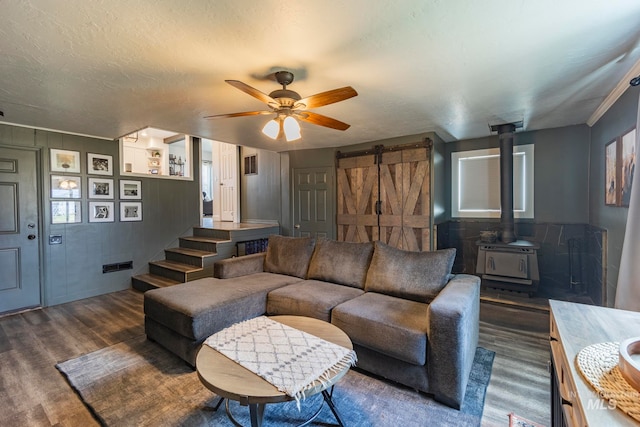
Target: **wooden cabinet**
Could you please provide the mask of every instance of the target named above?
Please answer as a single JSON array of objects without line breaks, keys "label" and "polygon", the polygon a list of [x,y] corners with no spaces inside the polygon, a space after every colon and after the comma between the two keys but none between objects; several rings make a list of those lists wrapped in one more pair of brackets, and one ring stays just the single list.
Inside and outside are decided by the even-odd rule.
[{"label": "wooden cabinet", "polygon": [[415,251],[424,251],[431,250],[432,243],[431,234],[432,223],[431,204],[431,140],[415,144],[389,147],[377,146],[370,150],[354,153],[337,153],[337,214],[338,240],[356,242],[380,240],[394,247]]},{"label": "wooden cabinet", "polygon": [[640,426],[634,419],[617,409],[610,407],[586,381],[576,366],[576,356],[582,349],[592,344],[613,341],[619,342],[640,335],[640,313],[595,306],[551,300],[550,333],[551,367],[551,406],[553,426]]}]

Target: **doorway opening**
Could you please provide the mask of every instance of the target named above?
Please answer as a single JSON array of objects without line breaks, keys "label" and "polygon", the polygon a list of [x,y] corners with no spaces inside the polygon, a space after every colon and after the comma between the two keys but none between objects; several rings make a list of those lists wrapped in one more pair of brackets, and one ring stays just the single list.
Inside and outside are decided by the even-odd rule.
[{"label": "doorway opening", "polygon": [[240,218],[239,211],[239,200],[238,146],[204,138],[201,141],[201,190],[202,194],[201,215],[204,223],[221,221],[234,222],[239,222]]}]

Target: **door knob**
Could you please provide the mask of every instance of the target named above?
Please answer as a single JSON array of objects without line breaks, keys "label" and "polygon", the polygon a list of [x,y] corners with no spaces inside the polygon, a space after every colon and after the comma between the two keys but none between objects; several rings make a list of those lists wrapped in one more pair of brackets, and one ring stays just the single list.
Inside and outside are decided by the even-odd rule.
[{"label": "door knob", "polygon": [[28,239],[31,240],[32,240],[36,239],[36,235],[32,234],[30,234],[29,236],[28,234]]},{"label": "door knob", "polygon": [[295,224],[297,225],[294,225],[295,230],[296,229],[300,229],[300,225],[299,224]]}]

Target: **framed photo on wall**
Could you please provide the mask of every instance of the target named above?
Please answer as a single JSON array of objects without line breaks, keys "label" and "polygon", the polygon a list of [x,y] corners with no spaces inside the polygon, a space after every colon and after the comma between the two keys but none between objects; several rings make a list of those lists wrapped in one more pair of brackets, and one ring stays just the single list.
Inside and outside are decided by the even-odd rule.
[{"label": "framed photo on wall", "polygon": [[627,207],[629,206],[633,177],[635,171],[636,155],[635,151],[636,133],[636,129],[634,128],[623,135],[620,140],[620,158],[621,160],[619,164],[620,172],[620,205]]},{"label": "framed photo on wall", "polygon": [[142,199],[141,190],[141,181],[131,180],[120,180],[120,198],[125,200],[130,199]]},{"label": "framed photo on wall", "polygon": [[133,221],[142,221],[142,202],[120,202],[120,222]]},{"label": "framed photo on wall", "polygon": [[617,146],[617,139],[610,142],[605,145],[605,205],[610,206],[617,206],[619,199],[619,181],[617,163],[618,165],[617,157],[618,153]]},{"label": "framed photo on wall", "polygon": [[81,173],[80,160],[80,151],[74,151],[58,149],[50,149],[50,168],[52,172]]},{"label": "framed photo on wall", "polygon": [[81,197],[81,177],[79,176],[51,175],[51,198],[77,199]]},{"label": "framed photo on wall", "polygon": [[114,179],[96,178],[88,178],[89,198],[94,199],[114,199]]},{"label": "framed photo on wall", "polygon": [[82,222],[81,213],[81,201],[51,201],[51,224],[61,224],[78,223]]},{"label": "framed photo on wall", "polygon": [[89,202],[89,222],[114,222],[114,202]]},{"label": "framed photo on wall", "polygon": [[111,155],[97,154],[91,153],[87,153],[87,166],[88,174],[99,175],[113,175],[113,159]]}]

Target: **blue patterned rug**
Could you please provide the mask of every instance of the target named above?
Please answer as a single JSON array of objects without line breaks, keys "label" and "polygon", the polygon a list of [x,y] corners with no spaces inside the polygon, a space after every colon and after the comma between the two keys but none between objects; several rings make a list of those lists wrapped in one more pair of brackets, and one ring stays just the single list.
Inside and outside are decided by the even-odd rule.
[{"label": "blue patterned rug", "polygon": [[[141,336],[61,363],[56,366],[100,423],[109,426],[232,426],[223,407],[213,410],[220,399],[201,385],[195,372],[181,360],[154,343]],[[392,426],[480,426],[485,396],[495,353],[478,347],[463,407],[458,411],[436,402],[428,396],[396,384],[372,377],[357,370],[351,370],[335,387],[333,400],[345,425],[349,427]],[[304,401],[300,413],[294,402],[266,405],[263,426],[293,426],[308,418],[322,403],[322,395],[316,395]],[[336,425],[336,420],[325,403],[319,415],[310,426]],[[249,427],[249,409],[230,401],[230,409],[238,421]]]}]

